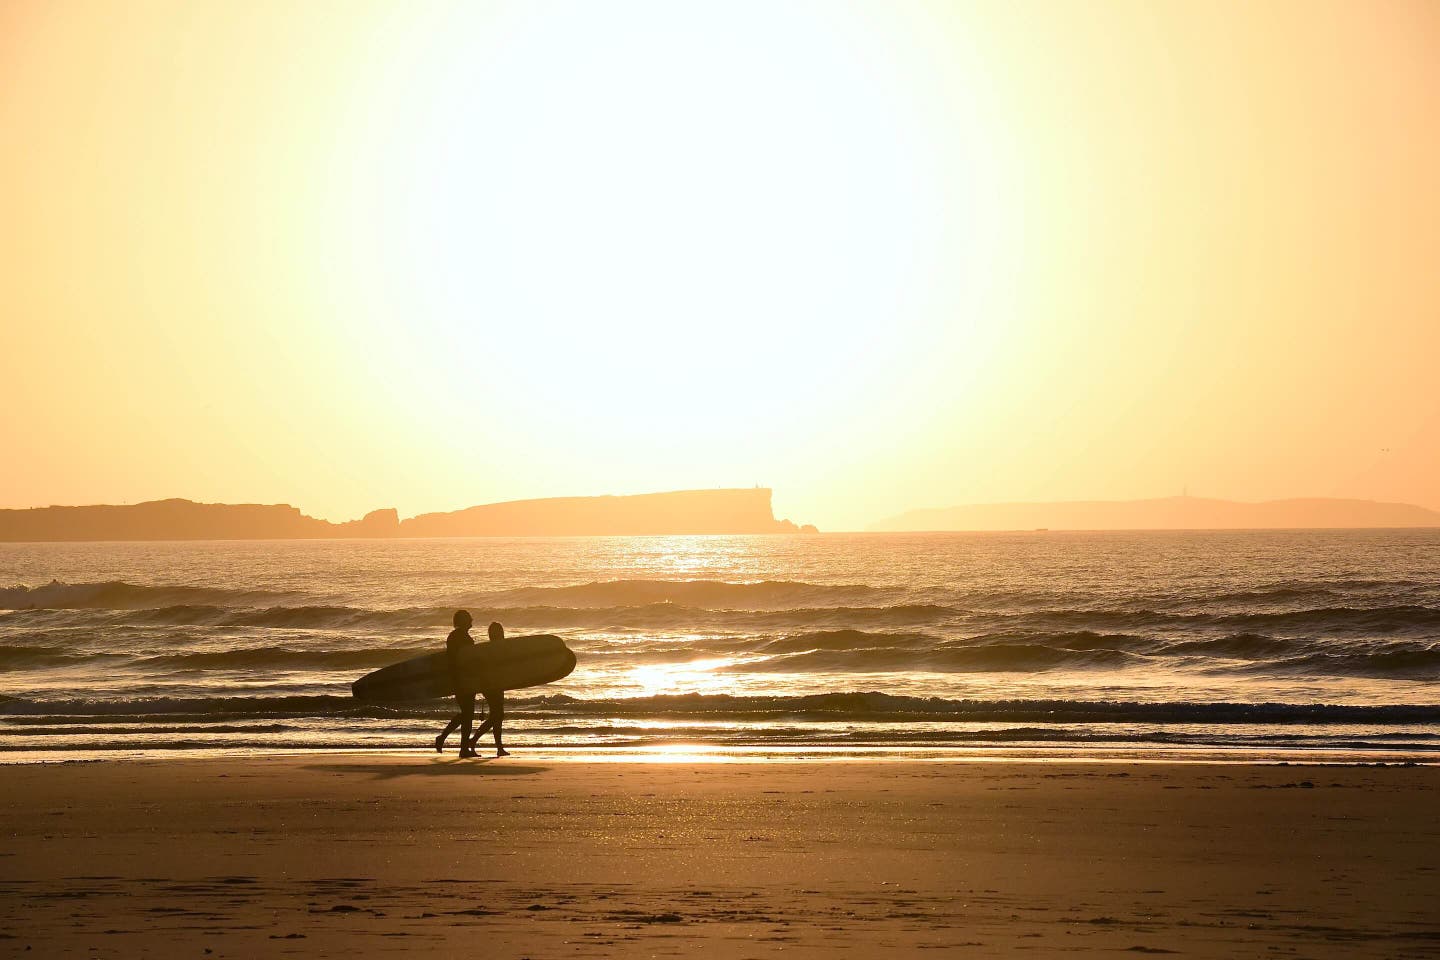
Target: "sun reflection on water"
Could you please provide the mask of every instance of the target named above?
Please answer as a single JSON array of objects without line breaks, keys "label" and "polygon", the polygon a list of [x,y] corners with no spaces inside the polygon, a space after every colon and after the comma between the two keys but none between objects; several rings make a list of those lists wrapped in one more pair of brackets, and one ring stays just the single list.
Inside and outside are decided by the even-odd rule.
[{"label": "sun reflection on water", "polygon": [[632,667],[619,673],[618,678],[623,682],[627,681],[636,688],[643,697],[672,694],[712,694],[733,692],[733,680],[721,671],[752,658],[736,657],[719,657],[678,663],[650,664]]}]

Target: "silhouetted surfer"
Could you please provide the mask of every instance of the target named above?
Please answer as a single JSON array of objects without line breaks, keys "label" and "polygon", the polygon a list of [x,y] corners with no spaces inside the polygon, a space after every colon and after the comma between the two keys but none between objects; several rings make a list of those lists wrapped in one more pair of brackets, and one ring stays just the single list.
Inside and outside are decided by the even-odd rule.
[{"label": "silhouetted surfer", "polygon": [[475,644],[469,632],[474,621],[468,611],[460,610],[453,615],[454,628],[446,638],[446,651],[456,689],[456,701],[460,711],[435,739],[435,749],[440,753],[448,736],[458,727],[462,728],[461,748],[459,756],[463,758],[476,756],[471,743],[471,730],[476,692],[467,688],[461,677],[459,657]]},{"label": "silhouetted surfer", "polygon": [[[498,756],[509,756],[508,752],[504,748],[502,742],[502,727],[504,716],[504,690],[482,691],[487,705],[487,717],[471,739],[461,739],[466,745],[470,757],[476,755],[474,749],[476,742],[488,731],[492,732]],[[488,628],[488,637],[491,644],[505,640],[503,626],[498,622],[491,622]],[[473,710],[473,694],[471,700]]]}]

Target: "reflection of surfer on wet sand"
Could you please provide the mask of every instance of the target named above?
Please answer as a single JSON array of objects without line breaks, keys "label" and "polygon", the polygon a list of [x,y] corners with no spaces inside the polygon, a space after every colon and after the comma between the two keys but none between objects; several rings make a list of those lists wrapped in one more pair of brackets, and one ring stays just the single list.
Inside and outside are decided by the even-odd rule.
[{"label": "reflection of surfer on wet sand", "polygon": [[[445,651],[416,657],[374,671],[352,683],[352,693],[358,700],[375,703],[412,703],[419,700],[455,696],[458,711],[434,741],[435,750],[442,751],[449,734],[461,729],[461,757],[475,757],[475,745],[486,732],[492,733],[498,756],[508,756],[503,744],[504,691],[547,684],[567,677],[575,667],[576,657],[559,636],[541,635],[506,638],[502,624],[493,621],[488,628],[489,642],[476,644],[469,634],[473,621],[468,611],[460,610],[453,615],[454,628],[447,637]],[[489,714],[478,730],[472,733],[476,693],[484,695]]]}]

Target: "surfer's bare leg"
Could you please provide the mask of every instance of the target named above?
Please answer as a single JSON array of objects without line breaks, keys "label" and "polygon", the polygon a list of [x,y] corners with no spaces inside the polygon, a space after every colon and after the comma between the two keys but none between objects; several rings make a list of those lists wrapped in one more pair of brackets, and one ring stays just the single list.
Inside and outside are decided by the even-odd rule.
[{"label": "surfer's bare leg", "polygon": [[437,752],[443,752],[443,746],[450,735],[461,726],[461,716],[458,712],[448,723],[442,731],[435,739],[435,748]]},{"label": "surfer's bare leg", "polygon": [[507,756],[508,752],[504,748],[502,742],[502,728],[504,716],[504,696],[502,691],[492,694],[486,694],[488,713],[486,724],[490,726],[497,752],[497,756]]},{"label": "surfer's bare leg", "polygon": [[461,758],[475,756],[475,752],[470,745],[472,740],[471,729],[473,720],[475,693],[461,693],[456,695],[460,709],[460,725],[462,730],[461,749],[460,754]]},{"label": "surfer's bare leg", "polygon": [[497,750],[497,756],[509,756],[508,752],[503,748],[501,727],[504,717],[503,693],[485,694],[488,710],[488,714],[486,719],[475,732],[472,739],[468,742],[471,749],[476,747],[480,738],[487,732],[492,732]]},{"label": "surfer's bare leg", "polygon": [[494,724],[492,719],[487,716],[486,720],[476,729],[471,740],[469,742],[469,746],[472,750],[477,746],[480,738],[487,732],[493,729]]}]

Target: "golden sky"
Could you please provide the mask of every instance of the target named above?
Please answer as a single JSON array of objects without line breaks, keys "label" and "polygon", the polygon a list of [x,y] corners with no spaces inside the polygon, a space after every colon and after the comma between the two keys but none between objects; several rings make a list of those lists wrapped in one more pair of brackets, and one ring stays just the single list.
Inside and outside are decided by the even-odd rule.
[{"label": "golden sky", "polygon": [[410,514],[511,498],[762,484],[775,487],[777,514],[852,530],[903,509],[980,501],[1201,494],[1220,497],[1357,496],[1440,505],[1440,8],[1433,2],[1235,2],[563,3],[12,0],[0,5],[0,347],[0,506],[188,498],[289,503],[340,520],[382,505]]}]

